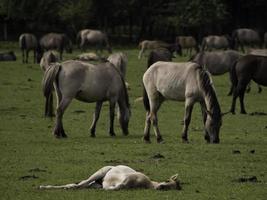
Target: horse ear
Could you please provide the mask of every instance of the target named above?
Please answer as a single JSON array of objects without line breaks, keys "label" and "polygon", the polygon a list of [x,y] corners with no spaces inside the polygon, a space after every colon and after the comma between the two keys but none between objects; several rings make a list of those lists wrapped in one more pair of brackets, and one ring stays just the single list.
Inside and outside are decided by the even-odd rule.
[{"label": "horse ear", "polygon": [[179,174],[177,174],[173,175],[170,179],[170,180],[175,181],[177,181],[178,175]]}]

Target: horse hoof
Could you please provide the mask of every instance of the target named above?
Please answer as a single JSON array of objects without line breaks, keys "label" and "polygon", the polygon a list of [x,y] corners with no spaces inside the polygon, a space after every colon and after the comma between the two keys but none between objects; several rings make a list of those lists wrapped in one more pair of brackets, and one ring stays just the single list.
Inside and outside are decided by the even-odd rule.
[{"label": "horse hoof", "polygon": [[163,144],[164,142],[165,141],[161,138],[157,138],[157,143],[159,144]]},{"label": "horse hoof", "polygon": [[110,133],[111,138],[112,137],[115,137],[117,135],[114,133]]},{"label": "horse hoof", "polygon": [[151,144],[151,143],[150,139],[143,137],[143,141],[147,144]]},{"label": "horse hoof", "polygon": [[183,143],[188,144],[189,143],[188,139],[184,139],[183,137],[182,141]]},{"label": "horse hoof", "polygon": [[239,113],[243,114],[247,114],[246,111],[242,111]]}]

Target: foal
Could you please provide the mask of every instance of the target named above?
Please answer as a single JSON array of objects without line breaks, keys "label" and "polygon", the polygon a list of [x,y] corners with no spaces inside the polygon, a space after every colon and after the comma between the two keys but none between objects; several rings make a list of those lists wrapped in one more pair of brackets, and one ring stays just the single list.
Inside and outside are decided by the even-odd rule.
[{"label": "foal", "polygon": [[116,166],[106,166],[100,169],[92,175],[89,178],[78,183],[72,183],[64,185],[43,185],[39,186],[39,189],[71,189],[94,188],[100,188],[106,190],[132,189],[148,189],[165,190],[169,190],[174,189],[179,190],[181,189],[179,181],[177,179],[178,175],[177,174],[173,176],[168,180],[164,182],[151,181],[149,177],[142,173],[138,172],[131,168],[127,166],[121,165]]}]

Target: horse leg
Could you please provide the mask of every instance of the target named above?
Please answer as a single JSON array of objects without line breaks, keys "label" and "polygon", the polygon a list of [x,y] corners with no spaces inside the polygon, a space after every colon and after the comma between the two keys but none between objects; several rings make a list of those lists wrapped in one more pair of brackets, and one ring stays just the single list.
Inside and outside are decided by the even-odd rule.
[{"label": "horse leg", "polygon": [[109,132],[110,136],[115,136],[114,127],[115,110],[115,108],[116,102],[111,100],[110,103],[110,108],[109,106],[110,112],[110,128]]},{"label": "horse leg", "polygon": [[142,48],[139,53],[138,58],[139,59],[141,59],[144,52],[144,48]]},{"label": "horse leg", "polygon": [[54,134],[57,138],[66,137],[68,136],[65,133],[63,126],[62,120],[64,112],[67,107],[70,103],[72,99],[73,98],[64,98],[64,96],[61,100],[57,109],[56,118],[56,122],[54,130]]},{"label": "horse leg", "polygon": [[[200,102],[202,115],[204,125],[204,127],[206,122],[207,116],[207,109],[204,101],[202,101]],[[209,144],[210,142],[210,137],[207,131],[205,129],[205,133],[204,138]]]},{"label": "horse leg", "polygon": [[101,107],[102,109],[102,103],[104,102],[96,102],[95,112],[94,115],[92,124],[90,128],[91,137],[95,137],[96,125],[100,115]]},{"label": "horse leg", "polygon": [[157,112],[159,110],[161,103],[162,105],[163,100],[159,95],[157,99],[159,101],[151,103],[150,104],[151,108],[149,109],[151,109],[150,114],[150,119],[153,125],[154,132],[157,140],[157,143],[162,143],[163,141],[158,125],[158,121]]},{"label": "horse leg", "polygon": [[244,102],[245,88],[247,87],[244,87],[240,89],[240,91],[239,95],[240,93],[239,97],[241,110],[240,113],[243,114],[247,114],[245,110]]},{"label": "horse leg", "polygon": [[34,54],[33,58],[34,56],[33,60],[33,63],[37,63],[36,52],[37,51],[33,50],[33,56]]},{"label": "horse leg", "polygon": [[258,83],[258,93],[261,93],[262,91],[262,89],[260,85]]},{"label": "horse leg", "polygon": [[184,125],[182,135],[182,141],[186,143],[188,143],[188,128],[191,120],[191,116],[193,107],[193,101],[189,98],[187,98],[185,102],[185,108],[184,121]]},{"label": "horse leg", "polygon": [[144,132],[144,136],[143,138],[145,142],[150,143],[150,131],[151,123],[150,116],[150,112],[148,112],[150,111],[146,112],[146,118]]},{"label": "horse leg", "polygon": [[25,63],[25,52],[26,51],[22,50],[22,62]]},{"label": "horse leg", "polygon": [[234,88],[233,90],[233,94],[232,103],[230,111],[232,114],[235,114],[236,100],[239,95],[237,89],[238,88]]},{"label": "horse leg", "polygon": [[28,63],[28,60],[29,50],[26,50],[26,63]]}]

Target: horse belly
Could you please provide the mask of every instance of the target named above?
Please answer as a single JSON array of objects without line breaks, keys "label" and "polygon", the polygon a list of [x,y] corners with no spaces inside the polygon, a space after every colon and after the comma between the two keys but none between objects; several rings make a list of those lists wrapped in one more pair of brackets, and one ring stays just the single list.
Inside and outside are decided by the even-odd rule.
[{"label": "horse belly", "polygon": [[170,82],[166,87],[158,87],[158,91],[162,94],[164,98],[177,101],[184,101],[185,99],[185,88],[183,84],[176,85],[172,85]]},{"label": "horse belly", "polygon": [[108,99],[107,96],[106,90],[100,90],[96,88],[98,87],[87,87],[89,88],[84,88],[80,90],[77,94],[76,99],[80,100],[81,101],[90,103],[100,101],[106,101]]}]

